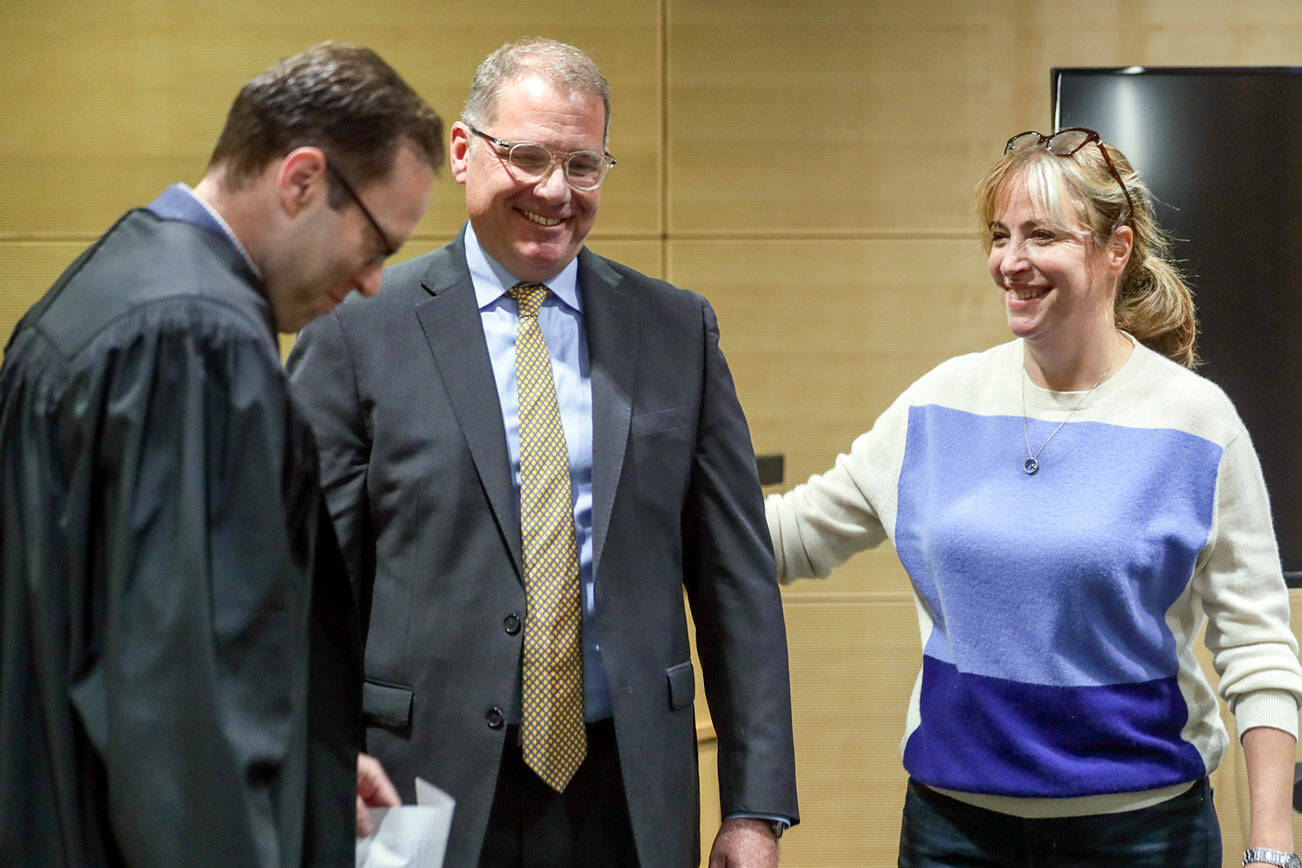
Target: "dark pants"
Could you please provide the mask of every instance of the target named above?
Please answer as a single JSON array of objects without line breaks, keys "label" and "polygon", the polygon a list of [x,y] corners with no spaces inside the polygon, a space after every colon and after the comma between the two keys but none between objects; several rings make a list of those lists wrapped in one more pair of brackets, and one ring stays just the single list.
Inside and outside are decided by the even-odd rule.
[{"label": "dark pants", "polygon": [[620,767],[613,723],[610,719],[587,724],[587,755],[563,793],[556,793],[522,762],[518,726],[508,727],[504,751],[480,863],[495,868],[582,866],[638,866]]},{"label": "dark pants", "polygon": [[1140,868],[1221,868],[1220,831],[1209,783],[1204,778],[1184,793],[1152,807],[1126,812],[1051,819],[1025,819],[968,805],[910,781],[905,801],[898,865],[902,868],[962,868],[982,866],[1051,868],[1085,866]]}]

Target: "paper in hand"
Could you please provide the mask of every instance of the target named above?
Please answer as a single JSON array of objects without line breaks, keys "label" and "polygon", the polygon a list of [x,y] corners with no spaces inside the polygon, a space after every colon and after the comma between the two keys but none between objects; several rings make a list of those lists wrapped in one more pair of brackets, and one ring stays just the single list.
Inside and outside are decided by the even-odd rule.
[{"label": "paper in hand", "polygon": [[371,808],[370,812],[373,828],[371,835],[357,840],[356,848],[356,868],[440,868],[443,862],[455,801],[452,797],[419,777],[415,781],[418,804],[389,808]]}]

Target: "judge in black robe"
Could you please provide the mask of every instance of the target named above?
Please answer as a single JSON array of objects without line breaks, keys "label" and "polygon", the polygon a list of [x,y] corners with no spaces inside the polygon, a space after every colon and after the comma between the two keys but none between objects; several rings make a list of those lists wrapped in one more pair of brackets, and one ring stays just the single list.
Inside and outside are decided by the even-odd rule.
[{"label": "judge in black robe", "polygon": [[0,374],[0,863],[18,865],[254,865],[351,864],[360,708],[359,634],[352,596],[319,491],[313,439],[287,392],[268,306],[253,268],[232,236],[182,187],[172,187],[147,210],[131,211],[76,261],[15,329]]},{"label": "judge in black robe", "polygon": [[131,211],[76,260],[16,326],[0,367],[0,864],[70,866],[351,866],[364,803],[397,804],[397,793],[374,761],[359,763],[361,690],[360,633],[355,603],[319,486],[312,434],[288,393],[275,332],[294,331],[353,291],[377,292],[382,265],[421,220],[443,152],[442,125],[436,113],[374,52],[355,45],[324,43],[276,64],[246,84],[233,102],[206,173],[194,190],[175,184],[145,209]]}]

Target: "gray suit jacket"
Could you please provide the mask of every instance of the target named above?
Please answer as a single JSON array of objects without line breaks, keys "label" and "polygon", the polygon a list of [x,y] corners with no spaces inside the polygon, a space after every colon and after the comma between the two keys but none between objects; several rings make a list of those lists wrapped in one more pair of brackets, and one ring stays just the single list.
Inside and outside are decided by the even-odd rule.
[{"label": "gray suit jacket", "polygon": [[[389,269],[376,299],[344,305],[304,330],[289,360],[291,381],[318,436],[327,495],[367,624],[365,701],[368,749],[381,759],[406,800],[412,800],[415,774],[424,776],[458,799],[446,865],[475,865],[480,854],[503,747],[502,712],[516,702],[525,601],[518,508],[490,359],[460,236],[452,245]],[[687,866],[699,862],[694,685],[682,591],[691,603],[708,702],[718,735],[722,811],[797,816],[787,661],[783,615],[749,434],[719,343],[714,314],[706,300],[585,251],[579,257],[593,392],[593,505],[595,618],[613,696],[614,720],[632,824],[642,865]]]}]

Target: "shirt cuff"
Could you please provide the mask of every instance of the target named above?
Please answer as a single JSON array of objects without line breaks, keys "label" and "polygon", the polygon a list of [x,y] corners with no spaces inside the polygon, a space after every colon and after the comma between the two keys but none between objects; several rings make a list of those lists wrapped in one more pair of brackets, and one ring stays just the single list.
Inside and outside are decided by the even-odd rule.
[{"label": "shirt cuff", "polygon": [[781,815],[746,812],[738,812],[727,815],[726,819],[757,819],[769,822],[781,823],[784,829],[790,828],[793,824],[792,819]]}]

